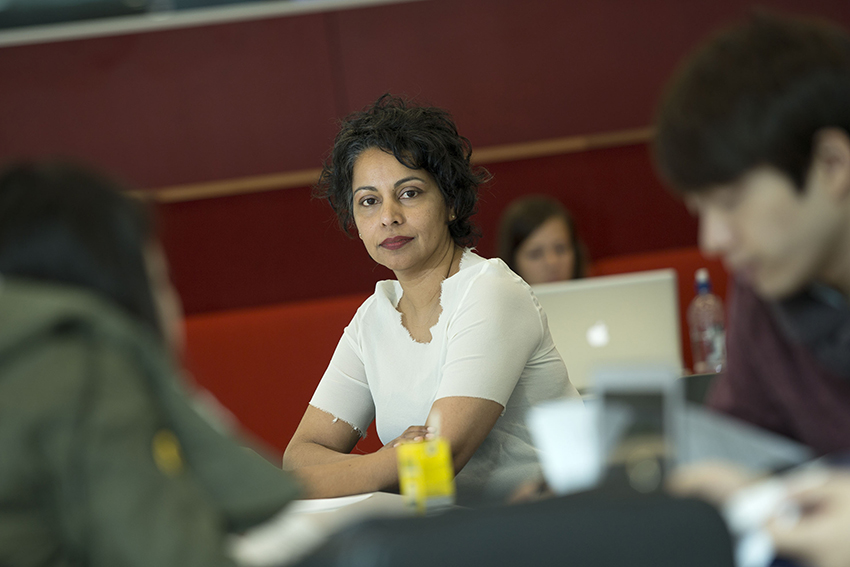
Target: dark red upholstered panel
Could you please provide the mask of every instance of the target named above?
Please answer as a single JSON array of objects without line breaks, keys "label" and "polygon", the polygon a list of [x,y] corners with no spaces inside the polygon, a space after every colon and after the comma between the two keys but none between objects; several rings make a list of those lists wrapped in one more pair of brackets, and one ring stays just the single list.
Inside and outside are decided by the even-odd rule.
[{"label": "dark red upholstered panel", "polygon": [[[750,0],[648,0],[632,2],[617,0],[568,1],[560,0],[429,0],[330,13],[329,26],[337,42],[338,73],[348,107],[356,110],[386,91],[402,92],[450,109],[457,118],[459,129],[478,146],[649,126],[661,88],[682,56],[714,28],[745,17],[755,2]],[[834,18],[850,26],[850,8],[845,0],[761,0],[758,5]]]},{"label": "dark red upholstered panel", "polygon": [[[249,21],[0,49],[0,157],[67,153],[98,163],[145,186],[160,186],[316,167],[324,156],[335,130],[335,121],[387,91],[402,92],[450,109],[456,115],[461,131],[480,146],[648,126],[660,88],[682,55],[714,27],[747,14],[751,0],[673,0],[566,2],[559,0],[427,0]],[[850,25],[850,9],[846,0],[764,0],[761,5],[826,16]]]},{"label": "dark red upholstered panel", "polygon": [[688,306],[695,293],[694,274],[697,269],[705,267],[709,272],[714,292],[725,301],[728,275],[721,261],[716,258],[705,258],[697,247],[692,247],[607,258],[594,263],[592,270],[593,275],[606,275],[669,268],[675,269],[677,273],[682,340],[682,351],[686,368],[692,368],[693,360],[686,315]]},{"label": "dark red upholstered panel", "polygon": [[189,183],[312,167],[317,165],[335,133],[333,118],[338,112],[323,19],[320,15],[300,16],[26,46],[0,48],[0,124],[0,158],[37,155],[71,155],[103,166],[145,187]]}]

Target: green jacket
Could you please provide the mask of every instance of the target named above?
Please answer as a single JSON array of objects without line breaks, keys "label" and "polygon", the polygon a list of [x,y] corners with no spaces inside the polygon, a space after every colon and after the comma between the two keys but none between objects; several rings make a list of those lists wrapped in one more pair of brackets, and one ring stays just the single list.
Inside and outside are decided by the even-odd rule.
[{"label": "green jacket", "polygon": [[297,495],[297,487],[288,476],[256,454],[219,433],[195,412],[177,381],[173,364],[153,334],[109,303],[77,288],[0,279],[0,565],[7,567],[53,566],[154,567],[231,566],[233,561],[224,552],[226,532],[240,530],[269,518]]}]

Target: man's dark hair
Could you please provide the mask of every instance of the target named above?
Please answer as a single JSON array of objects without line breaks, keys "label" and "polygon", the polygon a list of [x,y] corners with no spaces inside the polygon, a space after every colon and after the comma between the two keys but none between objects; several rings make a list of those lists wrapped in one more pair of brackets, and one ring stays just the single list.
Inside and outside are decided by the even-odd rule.
[{"label": "man's dark hair", "polygon": [[154,235],[148,207],[121,193],[122,187],[111,180],[78,165],[61,162],[16,164],[0,172],[0,274],[82,287],[107,298],[162,336],[152,294],[143,250]]},{"label": "man's dark hair", "polygon": [[479,235],[470,218],[477,212],[477,190],[479,185],[489,179],[489,173],[481,167],[473,167],[470,162],[471,146],[468,140],[460,135],[449,113],[441,108],[414,105],[402,98],[385,94],[370,106],[345,118],[336,137],[330,158],[326,161],[314,195],[328,200],[336,214],[342,229],[349,234],[354,224],[352,185],[354,163],[364,150],[376,148],[391,154],[407,168],[426,170],[435,180],[447,205],[457,217],[449,223],[450,233],[455,243],[461,246],[473,246]]},{"label": "man's dark hair", "polygon": [[742,24],[723,31],[711,39],[689,59],[673,78],[659,107],[654,152],[659,172],[673,187],[682,192],[698,191],[713,185],[729,183],[755,167],[772,166],[790,177],[798,189],[802,190],[811,160],[814,137],[821,128],[836,127],[850,133],[850,38],[845,31],[824,22],[761,13]]}]

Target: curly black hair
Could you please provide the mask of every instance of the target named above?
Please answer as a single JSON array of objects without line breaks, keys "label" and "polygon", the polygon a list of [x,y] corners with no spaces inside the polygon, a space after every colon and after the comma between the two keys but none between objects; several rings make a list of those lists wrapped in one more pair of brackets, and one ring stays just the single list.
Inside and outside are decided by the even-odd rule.
[{"label": "curly black hair", "polygon": [[850,133],[850,36],[843,30],[825,22],[762,12],[753,15],[750,20],[720,32],[701,47],[673,77],[659,106],[654,149],[656,164],[662,176],[679,192],[700,191],[712,186],[731,182],[760,164],[772,166],[790,176],[799,191],[803,189],[811,160],[815,133],[824,127],[836,127]]},{"label": "curly black hair", "polygon": [[336,214],[342,230],[351,236],[354,225],[352,183],[354,163],[364,150],[377,148],[391,154],[401,163],[410,169],[422,169],[434,177],[448,207],[455,213],[455,219],[449,223],[449,232],[457,246],[472,247],[480,235],[470,218],[477,212],[478,186],[490,179],[490,174],[483,167],[473,167],[470,162],[471,146],[466,138],[459,135],[450,114],[441,108],[416,105],[403,98],[385,94],[365,109],[351,114],[343,120],[330,156],[324,164],[320,179],[313,192],[314,196],[327,200]]}]

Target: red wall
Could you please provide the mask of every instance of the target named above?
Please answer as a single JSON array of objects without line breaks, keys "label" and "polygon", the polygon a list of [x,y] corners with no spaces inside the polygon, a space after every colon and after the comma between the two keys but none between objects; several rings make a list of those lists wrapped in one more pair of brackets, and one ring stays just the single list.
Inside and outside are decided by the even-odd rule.
[{"label": "red wall", "polygon": [[[648,126],[662,84],[682,55],[712,28],[744,14],[750,4],[742,0],[670,0],[566,2],[559,0],[426,0],[414,2],[203,27],[0,49],[0,159],[61,153],[94,162],[147,188],[317,167],[329,148],[337,119],[390,90],[451,109],[461,130],[477,147]],[[161,206],[165,245],[189,313],[369,290],[387,272],[375,268],[359,245],[337,233],[327,207],[310,199],[307,187]],[[694,244],[695,222],[659,187],[643,145],[627,147],[490,165],[496,180],[483,195],[479,222],[485,233],[479,250],[486,255],[493,253],[495,219],[511,197],[528,192],[554,192],[574,211],[593,257]],[[850,3],[845,0],[773,0],[764,4],[793,11],[824,15],[850,26]]]}]

